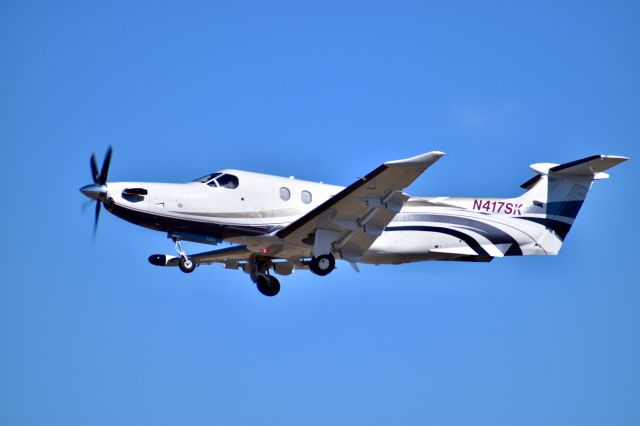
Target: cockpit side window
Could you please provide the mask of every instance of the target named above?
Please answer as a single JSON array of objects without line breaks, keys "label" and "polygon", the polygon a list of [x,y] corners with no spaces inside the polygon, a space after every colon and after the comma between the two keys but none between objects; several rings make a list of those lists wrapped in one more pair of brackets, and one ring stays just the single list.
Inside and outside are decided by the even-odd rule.
[{"label": "cockpit side window", "polygon": [[239,181],[237,177],[233,175],[227,174],[222,174],[224,175],[218,177],[216,180],[217,181],[219,186],[223,188],[234,189],[238,187],[239,185]]},{"label": "cockpit side window", "polygon": [[216,172],[218,173],[211,173],[204,176],[193,181],[196,182],[206,183],[210,181],[221,174],[222,173]]}]

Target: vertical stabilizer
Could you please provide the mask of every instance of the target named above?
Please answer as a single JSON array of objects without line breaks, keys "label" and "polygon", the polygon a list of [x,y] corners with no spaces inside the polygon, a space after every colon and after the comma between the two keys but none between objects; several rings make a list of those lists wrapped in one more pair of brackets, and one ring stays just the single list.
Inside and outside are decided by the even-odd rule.
[{"label": "vertical stabilizer", "polygon": [[562,243],[566,237],[581,207],[594,180],[606,179],[610,176],[603,171],[627,160],[629,158],[617,156],[596,155],[582,159],[563,164],[542,163],[532,164],[531,168],[539,174],[522,185],[527,191],[517,199],[523,206],[521,219],[532,221],[544,225],[545,229],[555,237],[555,243],[551,245],[551,240],[545,237],[540,240],[544,245],[550,245],[544,249],[550,253],[557,253]]}]

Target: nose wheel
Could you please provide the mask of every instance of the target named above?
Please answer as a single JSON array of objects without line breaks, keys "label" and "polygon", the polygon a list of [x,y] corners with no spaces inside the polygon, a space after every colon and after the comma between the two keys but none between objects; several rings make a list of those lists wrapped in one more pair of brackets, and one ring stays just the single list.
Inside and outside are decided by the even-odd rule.
[{"label": "nose wheel", "polygon": [[180,270],[185,273],[190,273],[194,271],[196,267],[196,264],[190,259],[186,257],[182,258],[181,258],[178,265]]}]

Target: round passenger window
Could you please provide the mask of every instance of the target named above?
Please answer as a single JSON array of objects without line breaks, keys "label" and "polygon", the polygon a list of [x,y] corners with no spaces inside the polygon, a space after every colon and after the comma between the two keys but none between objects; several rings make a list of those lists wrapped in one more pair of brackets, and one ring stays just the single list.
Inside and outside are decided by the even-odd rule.
[{"label": "round passenger window", "polygon": [[301,196],[303,203],[307,204],[311,203],[312,199],[312,196],[310,192],[305,190],[306,191],[302,191]]},{"label": "round passenger window", "polygon": [[290,198],[290,191],[289,189],[285,187],[281,187],[279,193],[280,191],[280,198],[284,201],[288,201]]}]

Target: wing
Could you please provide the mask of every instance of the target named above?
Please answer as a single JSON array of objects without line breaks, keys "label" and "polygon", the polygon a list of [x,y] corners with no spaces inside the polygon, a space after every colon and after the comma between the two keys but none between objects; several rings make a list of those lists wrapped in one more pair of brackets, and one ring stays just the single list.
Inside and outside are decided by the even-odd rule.
[{"label": "wing", "polygon": [[[189,255],[189,258],[197,264],[203,264],[220,263],[224,264],[228,267],[237,267],[238,262],[248,260],[252,254],[245,245],[239,245],[216,250]],[[178,266],[181,257],[165,255],[152,255],[149,259],[150,263],[160,266]]]},{"label": "wing", "polygon": [[[257,255],[253,252],[245,245],[238,245],[221,249],[194,254],[187,256],[197,265],[218,263],[229,269],[242,269],[247,273],[252,273],[252,268],[246,269],[250,265],[253,259],[259,258],[260,261],[267,264],[269,268],[273,268],[273,271],[280,275],[289,275],[296,269],[308,269],[308,265],[303,262],[299,259],[288,259],[265,255]],[[179,266],[180,261],[180,257],[161,254],[157,254],[149,257],[150,263],[157,266]]]},{"label": "wing", "polygon": [[304,247],[313,246],[313,251],[316,255],[339,251],[343,258],[356,261],[364,254],[400,210],[408,197],[402,191],[429,167],[445,154],[441,152],[435,151],[407,159],[387,162],[377,168],[308,213],[276,233],[277,237],[281,239],[286,245]]},{"label": "wing", "polygon": [[252,254],[245,245],[235,246],[204,252],[188,256],[198,264],[225,263],[225,264],[232,263],[236,263],[239,261],[247,260]]}]

